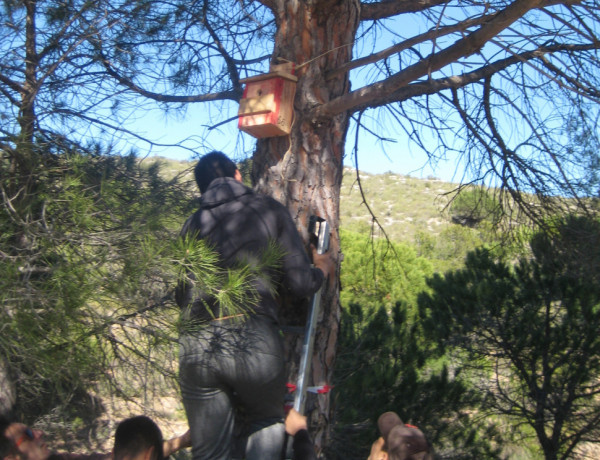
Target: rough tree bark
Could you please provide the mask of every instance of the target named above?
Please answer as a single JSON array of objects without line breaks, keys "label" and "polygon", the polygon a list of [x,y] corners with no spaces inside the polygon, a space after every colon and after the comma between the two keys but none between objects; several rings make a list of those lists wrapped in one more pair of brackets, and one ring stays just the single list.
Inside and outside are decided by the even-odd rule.
[{"label": "rough tree bark", "polygon": [[35,100],[37,84],[37,79],[38,57],[36,47],[36,8],[37,2],[29,0],[25,2],[27,12],[26,27],[26,35],[25,52],[26,50],[25,80],[22,89],[22,102],[19,115],[19,122],[21,129],[21,136],[25,142],[33,142],[34,125],[36,117],[35,114]]},{"label": "rough tree bark", "polygon": [[[358,25],[360,6],[358,0],[339,2],[325,0],[310,2],[282,1],[273,6],[277,24],[273,62],[280,58],[296,63],[298,82],[294,106],[294,117],[291,136],[259,140],[253,159],[253,181],[257,189],[274,197],[287,206],[304,238],[308,242],[307,230],[309,217],[314,214],[327,219],[332,229],[330,251],[339,266],[340,255],[339,234],[339,194],[341,186],[345,138],[348,128],[349,112],[343,112],[323,121],[316,122],[310,115],[311,109],[349,92],[347,73],[325,81],[326,74],[351,60],[352,45]],[[335,277],[322,297],[322,309],[315,340],[311,385],[331,384],[340,317],[339,290],[339,268]],[[307,413],[310,417],[316,445],[319,449],[328,444],[331,411],[331,394],[327,393],[307,400]],[[298,335],[288,334],[286,342],[289,347],[289,382],[295,382],[302,341]],[[283,322],[302,326],[306,322],[305,309],[292,309],[292,313]]]},{"label": "rough tree bark", "polygon": [[[26,0],[24,4],[26,11],[25,44],[25,66],[23,83],[15,85],[20,95],[18,122],[20,129],[18,137],[16,139],[16,149],[9,149],[12,158],[10,170],[11,175],[21,177],[31,177],[35,168],[35,160],[32,150],[34,140],[36,117],[35,103],[38,91],[38,85],[37,76],[39,60],[37,48],[36,12],[37,6],[37,0]],[[9,192],[13,192],[11,183],[8,183]],[[27,186],[31,187],[31,180],[27,180]]]}]

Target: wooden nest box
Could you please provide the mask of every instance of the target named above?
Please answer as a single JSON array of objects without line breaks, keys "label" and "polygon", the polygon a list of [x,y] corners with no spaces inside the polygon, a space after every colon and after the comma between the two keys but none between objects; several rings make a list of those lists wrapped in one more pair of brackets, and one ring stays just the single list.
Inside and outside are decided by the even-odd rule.
[{"label": "wooden nest box", "polygon": [[240,80],[240,82],[246,84],[240,104],[238,114],[239,118],[238,125],[239,129],[257,138],[275,137],[290,134],[293,116],[293,107],[296,85],[298,78],[292,74],[293,70],[293,63],[288,64],[272,65],[269,73]]}]

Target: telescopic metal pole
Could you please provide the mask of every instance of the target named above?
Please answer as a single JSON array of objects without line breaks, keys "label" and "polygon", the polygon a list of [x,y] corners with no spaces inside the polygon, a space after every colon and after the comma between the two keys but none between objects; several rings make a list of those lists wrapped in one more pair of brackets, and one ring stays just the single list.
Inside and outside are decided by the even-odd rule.
[{"label": "telescopic metal pole", "polygon": [[[303,415],[304,412],[307,389],[308,376],[310,374],[317,319],[319,315],[323,284],[312,298],[310,313],[307,323],[302,350],[301,358],[298,375],[294,405],[294,409]],[[309,232],[317,236],[317,254],[324,254],[329,248],[329,243],[330,229],[326,220],[316,216],[312,216],[310,223]]]}]

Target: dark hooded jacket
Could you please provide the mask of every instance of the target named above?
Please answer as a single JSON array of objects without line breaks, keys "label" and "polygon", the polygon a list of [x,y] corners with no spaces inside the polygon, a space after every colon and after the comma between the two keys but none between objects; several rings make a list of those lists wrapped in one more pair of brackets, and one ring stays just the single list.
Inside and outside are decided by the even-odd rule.
[{"label": "dark hooded jacket", "polygon": [[[187,220],[182,229],[181,235],[193,234],[205,240],[220,254],[222,267],[233,267],[242,264],[257,264],[261,259],[261,255],[268,250],[270,244],[275,243],[280,257],[280,263],[277,269],[265,269],[261,276],[254,279],[254,287],[258,296],[258,304],[248,306],[252,314],[268,316],[277,322],[278,304],[275,297],[277,288],[286,288],[296,297],[309,296],[318,290],[324,279],[323,271],[312,267],[300,236],[288,211],[283,205],[270,197],[258,194],[233,178],[224,177],[213,180],[206,191],[201,196],[199,209]],[[178,287],[177,302],[182,307],[192,306],[189,313],[194,319],[207,320],[224,316],[215,300],[200,291],[195,293],[191,285]],[[207,307],[212,310],[212,314],[207,311]]]}]

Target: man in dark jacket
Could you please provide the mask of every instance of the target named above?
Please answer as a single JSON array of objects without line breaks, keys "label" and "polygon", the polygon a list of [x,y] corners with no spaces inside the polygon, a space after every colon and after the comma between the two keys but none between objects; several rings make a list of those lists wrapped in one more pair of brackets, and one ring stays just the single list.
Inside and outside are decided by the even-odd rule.
[{"label": "man in dark jacket", "polygon": [[183,328],[180,337],[180,386],[191,432],[193,460],[218,460],[231,458],[235,414],[241,412],[249,425],[246,459],[251,460],[277,459],[281,453],[284,437],[283,420],[285,385],[283,343],[278,321],[277,289],[287,288],[296,297],[309,296],[318,290],[326,275],[333,272],[334,266],[328,255],[319,255],[313,249],[313,268],[297,230],[286,208],[274,199],[255,193],[242,183],[241,175],[234,163],[221,152],[211,152],[200,159],[195,169],[195,178],[201,193],[200,207],[185,223],[181,233],[203,239],[219,253],[221,266],[225,269],[245,264],[258,264],[263,254],[276,246],[281,258],[277,267],[267,268],[252,281],[257,301],[250,303],[240,315],[225,311],[213,297],[188,283],[178,287],[177,300],[183,311],[183,321],[201,325],[195,329]]}]

